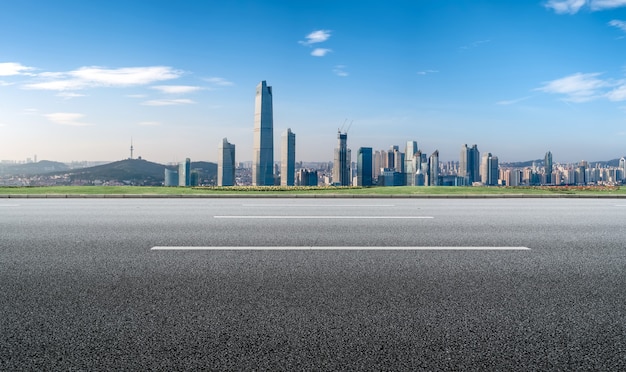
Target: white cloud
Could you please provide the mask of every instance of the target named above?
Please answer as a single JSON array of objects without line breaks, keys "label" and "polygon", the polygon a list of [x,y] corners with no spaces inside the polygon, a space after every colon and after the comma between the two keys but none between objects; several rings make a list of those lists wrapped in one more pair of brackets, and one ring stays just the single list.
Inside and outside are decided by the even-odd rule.
[{"label": "white cloud", "polygon": [[626,32],[626,23],[625,21],[617,20],[613,20],[608,23],[609,25],[620,29],[621,31]]},{"label": "white cloud", "polygon": [[126,97],[133,98],[144,98],[147,96],[144,94],[128,94],[130,95],[126,95]]},{"label": "white cloud", "polygon": [[492,40],[480,40],[478,41],[472,42],[471,44],[460,47],[460,49],[464,49],[464,50],[476,48],[482,44],[488,43]]},{"label": "white cloud", "polygon": [[346,67],[345,65],[338,65],[334,67],[333,72],[338,76],[343,77],[347,77],[349,74],[345,71]]},{"label": "white cloud", "polygon": [[624,83],[615,89],[614,89],[606,94],[607,99],[611,101],[626,101],[626,83]]},{"label": "white cloud", "polygon": [[497,102],[496,103],[496,104],[501,105],[510,105],[518,103],[526,100],[532,97],[530,96],[520,98],[511,100],[505,100]]},{"label": "white cloud", "polygon": [[9,86],[14,84],[12,83],[11,83],[4,81],[0,80],[0,87],[3,86]]},{"label": "white cloud", "polygon": [[561,94],[566,96],[565,101],[574,102],[587,102],[599,98],[604,94],[603,89],[612,86],[610,82],[598,78],[602,73],[578,73],[551,81],[545,83],[543,87],[536,90],[556,94]]},{"label": "white cloud", "polygon": [[161,123],[153,121],[146,121],[142,122],[139,122],[138,125],[143,126],[160,126],[161,124]]},{"label": "white cloud", "polygon": [[68,92],[62,91],[55,95],[57,96],[66,99],[70,99],[74,98],[83,97],[87,95],[70,92]]},{"label": "white cloud", "polygon": [[232,86],[235,84],[223,78],[217,77],[210,77],[212,78],[203,79],[206,81],[214,85],[221,86]]},{"label": "white cloud", "polygon": [[151,106],[164,106],[179,105],[194,104],[196,103],[192,100],[188,99],[164,99],[160,100],[151,100],[143,102],[142,105]]},{"label": "white cloud", "polygon": [[166,66],[152,66],[150,67],[137,67],[110,69],[99,67],[82,67],[76,70],[68,72],[51,72],[39,74],[37,76],[49,81],[29,84],[23,86],[27,89],[52,90],[64,91],[65,90],[78,90],[93,87],[124,87],[145,85],[159,81],[175,79],[181,76],[182,72]]},{"label": "white cloud", "polygon": [[312,44],[324,42],[329,39],[331,35],[331,31],[329,30],[317,30],[312,32],[306,36],[306,41],[299,41],[300,44],[305,45],[310,45]]},{"label": "white cloud", "polygon": [[54,113],[50,114],[43,115],[49,120],[57,124],[71,126],[88,126],[92,124],[82,122],[81,120],[84,116],[83,114],[75,113]]},{"label": "white cloud", "polygon": [[315,48],[311,53],[312,56],[321,57],[325,56],[327,54],[332,51],[331,49],[319,48]]},{"label": "white cloud", "polygon": [[626,6],[626,0],[548,0],[544,7],[554,10],[558,14],[575,14],[580,11],[583,7],[587,7],[591,11],[599,11]]},{"label": "white cloud", "polygon": [[159,86],[152,86],[151,88],[159,91],[163,93],[172,94],[182,94],[194,92],[202,89],[201,87],[193,86],[182,86],[184,85],[172,86],[163,85]]},{"label": "white cloud", "polygon": [[422,71],[418,71],[417,74],[420,75],[425,75],[433,73],[437,73],[440,71],[436,70],[424,70]]},{"label": "white cloud", "polygon": [[18,63],[8,62],[0,63],[0,76],[28,75],[33,75],[27,71],[33,71],[35,68],[25,66]]}]

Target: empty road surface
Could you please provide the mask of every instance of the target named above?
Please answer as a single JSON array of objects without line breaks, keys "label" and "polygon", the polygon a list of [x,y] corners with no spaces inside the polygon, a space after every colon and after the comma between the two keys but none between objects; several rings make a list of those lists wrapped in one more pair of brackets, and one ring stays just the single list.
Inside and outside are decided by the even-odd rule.
[{"label": "empty road surface", "polygon": [[619,199],[280,199],[0,199],[0,370],[195,370],[626,370],[626,202]]}]

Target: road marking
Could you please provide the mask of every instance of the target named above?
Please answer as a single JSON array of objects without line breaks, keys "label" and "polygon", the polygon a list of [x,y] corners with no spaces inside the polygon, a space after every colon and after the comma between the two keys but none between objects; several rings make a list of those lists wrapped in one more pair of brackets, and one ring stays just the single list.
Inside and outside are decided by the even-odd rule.
[{"label": "road marking", "polygon": [[21,205],[17,204],[0,204],[0,207],[18,207]]},{"label": "road marking", "polygon": [[155,246],[150,250],[157,251],[214,250],[218,251],[229,250],[241,251],[268,250],[386,250],[393,251],[397,250],[428,251],[507,251],[530,250],[528,247],[507,247],[471,246],[404,246],[400,247],[388,246]]},{"label": "road marking", "polygon": [[273,216],[261,215],[257,216],[251,215],[245,215],[235,216],[222,215],[218,216],[214,216],[214,218],[219,219],[432,219],[435,217],[429,216],[299,216],[295,215],[287,216]]},{"label": "road marking", "polygon": [[[396,207],[396,205],[386,204],[380,204],[358,205],[334,204],[332,205],[317,205],[319,207],[324,208],[365,208],[388,207]],[[242,204],[243,207],[281,207],[279,208],[288,207],[309,208],[315,206],[315,204]]]}]

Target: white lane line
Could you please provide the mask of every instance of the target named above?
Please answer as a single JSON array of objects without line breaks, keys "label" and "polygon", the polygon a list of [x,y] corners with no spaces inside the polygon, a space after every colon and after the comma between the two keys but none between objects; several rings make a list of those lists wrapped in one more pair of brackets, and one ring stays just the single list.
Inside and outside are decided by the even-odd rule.
[{"label": "white lane line", "polygon": [[260,216],[248,215],[233,216],[225,215],[221,215],[219,216],[212,216],[216,219],[432,219],[435,217],[429,216],[299,216],[295,215],[287,216],[278,216],[258,215]]},{"label": "white lane line", "polygon": [[[313,204],[242,204],[243,207],[264,207],[262,208],[271,207],[288,207],[309,208],[317,205]],[[336,205],[319,205],[319,207],[324,208],[361,208],[365,207],[365,208],[388,207],[395,207],[395,205],[387,204],[382,204],[360,205],[340,205],[334,204]]]},{"label": "white lane line", "polygon": [[21,205],[17,204],[0,204],[0,207],[18,207]]},{"label": "white lane line", "polygon": [[214,250],[218,251],[229,250],[239,251],[268,250],[388,250],[392,251],[399,250],[426,251],[507,251],[530,250],[528,247],[509,247],[505,246],[501,247],[477,246],[405,246],[401,247],[387,246],[155,246],[150,249],[154,251],[160,250],[163,251],[208,250]]}]

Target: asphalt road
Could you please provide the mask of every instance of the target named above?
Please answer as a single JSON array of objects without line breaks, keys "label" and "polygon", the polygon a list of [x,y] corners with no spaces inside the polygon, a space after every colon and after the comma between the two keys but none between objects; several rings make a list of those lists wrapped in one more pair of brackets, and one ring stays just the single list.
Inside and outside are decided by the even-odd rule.
[{"label": "asphalt road", "polygon": [[[626,202],[616,199],[461,199],[443,200],[335,199],[32,199],[0,200],[0,370],[196,370],[626,370]],[[260,247],[525,247],[529,250],[234,250],[156,251],[153,247]]]}]

